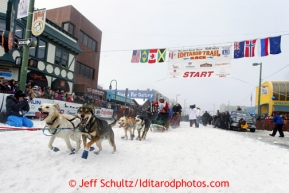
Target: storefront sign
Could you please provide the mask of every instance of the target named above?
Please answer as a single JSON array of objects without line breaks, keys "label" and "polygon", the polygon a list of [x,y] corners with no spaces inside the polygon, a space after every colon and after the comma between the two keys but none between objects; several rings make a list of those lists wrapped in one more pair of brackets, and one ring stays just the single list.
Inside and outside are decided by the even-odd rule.
[{"label": "storefront sign", "polygon": [[289,101],[277,101],[272,104],[274,105],[285,106],[289,106]]},{"label": "storefront sign", "polygon": [[91,88],[87,88],[87,93],[91,93],[96,95],[103,96],[104,95],[104,91],[103,91],[96,89]]}]

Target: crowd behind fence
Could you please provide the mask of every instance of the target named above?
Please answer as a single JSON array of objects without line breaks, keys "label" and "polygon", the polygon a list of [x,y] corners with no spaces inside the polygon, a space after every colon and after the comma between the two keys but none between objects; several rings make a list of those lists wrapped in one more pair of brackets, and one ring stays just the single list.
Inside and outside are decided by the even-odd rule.
[{"label": "crowd behind fence", "polygon": [[[29,81],[27,82],[24,93],[32,99],[35,98],[40,98],[57,100],[76,103],[81,104],[87,104],[94,108],[98,108],[99,107],[104,108],[113,109],[118,117],[123,116],[132,116],[132,117],[136,116],[139,107],[136,105],[127,104],[125,105],[119,104],[112,102],[99,99],[93,99],[86,96],[79,96],[74,93],[70,93],[63,90],[53,90],[49,87],[42,87],[35,85],[33,87],[32,82],[34,81]],[[9,94],[13,94],[19,89],[20,81],[10,80],[6,80],[2,77],[0,77],[0,93]]]}]

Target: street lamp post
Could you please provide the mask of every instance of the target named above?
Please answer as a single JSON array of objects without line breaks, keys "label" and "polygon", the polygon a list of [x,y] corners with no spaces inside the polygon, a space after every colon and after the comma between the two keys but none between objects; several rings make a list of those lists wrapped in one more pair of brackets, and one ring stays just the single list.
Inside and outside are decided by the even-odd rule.
[{"label": "street lamp post", "polygon": [[256,66],[260,65],[260,70],[259,81],[258,96],[258,116],[261,116],[261,108],[260,103],[261,89],[261,85],[262,71],[262,63],[253,63],[253,66]]},{"label": "street lamp post", "polygon": [[228,102],[228,112],[230,112],[230,99]]},{"label": "street lamp post", "polygon": [[[115,95],[114,106],[116,106],[116,100],[117,86],[117,81],[113,79],[113,80],[111,80],[109,88],[111,90],[112,89],[112,85],[111,85],[113,81],[115,81],[116,85],[115,90]],[[115,112],[115,111],[114,110],[114,112]]]},{"label": "street lamp post", "polygon": [[176,97],[176,104],[177,102],[178,96],[180,96],[180,94],[177,94]]},{"label": "street lamp post", "polygon": [[185,106],[186,102],[187,99],[184,99],[184,115],[187,115],[185,114],[186,110],[185,108],[186,104]]}]

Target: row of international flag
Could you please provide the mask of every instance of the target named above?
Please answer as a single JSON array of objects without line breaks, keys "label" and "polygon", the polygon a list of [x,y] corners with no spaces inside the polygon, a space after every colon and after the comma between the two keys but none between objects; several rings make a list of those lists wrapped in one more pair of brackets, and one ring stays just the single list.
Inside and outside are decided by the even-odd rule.
[{"label": "row of international flag", "polygon": [[[234,42],[234,57],[232,58],[236,59],[246,57],[251,57],[260,56],[262,57],[267,56],[271,54],[280,54],[281,52],[281,36],[276,36],[278,37],[270,37],[258,39],[260,41],[257,41],[257,39],[241,41],[239,42]],[[163,49],[153,49],[137,50],[133,50],[131,62],[134,63],[148,63],[152,64],[157,62],[161,63],[166,61],[166,55],[167,49],[165,48],[161,48]],[[260,45],[259,54],[256,54],[256,49],[258,43]]]},{"label": "row of international flag", "polygon": [[[258,39],[260,41],[257,41],[257,39],[237,42],[234,43],[234,58],[236,59],[246,57],[255,57],[255,55],[263,57],[271,54],[273,55],[282,53],[281,52],[281,36],[276,36],[278,37],[270,37]],[[258,53],[257,55],[256,53],[256,49],[258,42],[260,46]]]},{"label": "row of international flag", "polygon": [[158,62],[160,63],[165,62],[166,55],[166,51],[167,49],[163,48],[165,49],[155,49],[137,50],[133,50],[133,52],[131,62],[134,63],[140,63],[138,62],[145,63],[150,63],[150,64]]}]

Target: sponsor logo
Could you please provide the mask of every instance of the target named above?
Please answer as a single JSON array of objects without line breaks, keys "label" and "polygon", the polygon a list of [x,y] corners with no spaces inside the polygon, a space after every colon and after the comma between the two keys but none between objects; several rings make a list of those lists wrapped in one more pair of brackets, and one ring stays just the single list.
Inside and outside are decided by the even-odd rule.
[{"label": "sponsor logo", "polygon": [[212,67],[212,64],[208,63],[204,63],[199,66],[201,67]]},{"label": "sponsor logo", "polygon": [[224,62],[220,63],[216,63],[216,66],[229,66],[231,64],[228,62]]},{"label": "sponsor logo", "polygon": [[222,50],[222,55],[226,56],[230,55],[230,49],[226,49]]},{"label": "sponsor logo", "polygon": [[112,110],[108,111],[108,110],[101,109],[101,110],[100,114],[105,115],[113,115],[113,111]]}]

